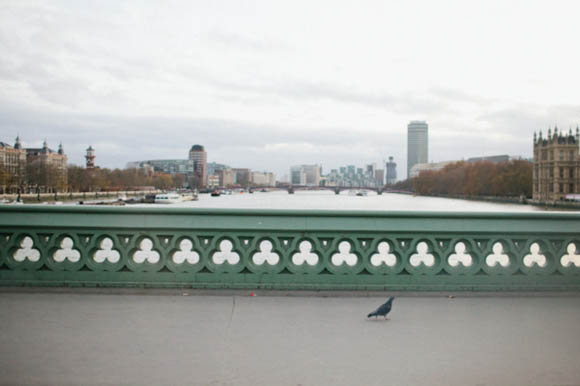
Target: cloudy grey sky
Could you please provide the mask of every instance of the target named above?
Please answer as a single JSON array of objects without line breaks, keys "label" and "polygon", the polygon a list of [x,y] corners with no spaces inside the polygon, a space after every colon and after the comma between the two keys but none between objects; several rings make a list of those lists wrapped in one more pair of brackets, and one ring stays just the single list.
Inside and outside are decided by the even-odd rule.
[{"label": "cloudy grey sky", "polygon": [[533,132],[555,124],[567,130],[580,124],[580,29],[578,25],[579,1],[465,1],[378,1],[306,1],[174,0],[158,1],[0,0],[0,141],[11,142],[18,133],[27,147],[40,145],[44,137],[54,149],[61,140],[72,164],[82,164],[86,146],[96,147],[97,163],[104,167],[124,167],[127,161],[146,159],[185,158],[191,144],[205,145],[209,161],[285,174],[291,164],[322,163],[325,172],[340,165],[380,162],[391,154],[399,164],[399,177],[406,177],[406,124],[414,119],[429,121],[430,160],[439,161],[497,154],[531,156]]}]

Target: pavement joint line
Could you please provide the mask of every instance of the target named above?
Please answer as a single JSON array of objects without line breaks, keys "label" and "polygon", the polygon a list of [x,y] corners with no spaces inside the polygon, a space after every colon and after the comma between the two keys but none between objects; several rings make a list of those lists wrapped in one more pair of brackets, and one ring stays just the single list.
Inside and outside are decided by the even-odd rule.
[{"label": "pavement joint line", "polygon": [[540,291],[536,292],[524,291],[483,291],[479,292],[461,291],[380,291],[310,290],[259,290],[227,289],[191,289],[131,288],[114,288],[110,287],[104,288],[36,287],[0,287],[0,295],[10,293],[54,294],[105,295],[130,295],[171,296],[210,296],[269,297],[318,297],[322,298],[331,297],[341,298],[356,297],[383,297],[387,296],[406,297],[446,297],[451,299],[458,298],[512,298],[535,297],[557,298],[568,297],[580,297],[580,292],[568,291]]}]

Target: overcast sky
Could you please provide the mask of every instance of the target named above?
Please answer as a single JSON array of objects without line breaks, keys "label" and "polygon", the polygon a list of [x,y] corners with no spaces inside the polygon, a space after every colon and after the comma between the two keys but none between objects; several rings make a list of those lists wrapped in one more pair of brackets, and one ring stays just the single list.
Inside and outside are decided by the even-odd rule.
[{"label": "overcast sky", "polygon": [[395,156],[400,178],[406,175],[406,126],[410,120],[426,120],[429,125],[429,159],[439,161],[498,154],[531,157],[533,132],[556,125],[567,130],[580,124],[580,1],[444,1],[311,1],[220,1],[158,1],[0,0],[0,141],[12,143],[19,134],[25,147],[40,146],[44,137],[55,150],[61,141],[71,163],[84,164],[84,150],[91,144],[96,150],[96,163],[103,167],[124,167],[129,160],[185,158],[192,144],[204,144],[210,161],[286,174],[291,164],[322,163],[324,172],[345,164],[362,165]]}]

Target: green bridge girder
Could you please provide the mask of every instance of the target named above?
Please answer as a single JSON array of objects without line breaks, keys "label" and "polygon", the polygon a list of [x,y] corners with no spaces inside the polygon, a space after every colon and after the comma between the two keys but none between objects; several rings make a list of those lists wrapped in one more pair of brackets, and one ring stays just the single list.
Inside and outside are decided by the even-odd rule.
[{"label": "green bridge girder", "polygon": [[544,291],[577,291],[580,287],[580,215],[576,213],[509,213],[413,212],[189,209],[181,208],[2,206],[0,210],[0,286],[13,286],[158,287],[306,290]]}]

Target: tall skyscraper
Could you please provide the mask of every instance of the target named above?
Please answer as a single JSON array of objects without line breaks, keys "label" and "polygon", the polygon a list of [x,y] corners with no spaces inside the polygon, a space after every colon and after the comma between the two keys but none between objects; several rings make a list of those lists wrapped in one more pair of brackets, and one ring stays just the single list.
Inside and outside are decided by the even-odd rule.
[{"label": "tall skyscraper", "polygon": [[203,146],[199,145],[193,145],[189,153],[189,160],[193,162],[193,168],[194,174],[199,180],[199,185],[202,189],[207,185],[207,154]]},{"label": "tall skyscraper", "polygon": [[397,174],[396,169],[397,165],[394,161],[394,158],[390,155],[389,160],[386,164],[386,183],[387,185],[391,185],[395,183],[397,179]]},{"label": "tall skyscraper", "polygon": [[376,169],[375,172],[375,180],[377,187],[382,187],[384,184],[385,177],[384,179],[385,172],[384,169]]},{"label": "tall skyscraper", "polygon": [[424,121],[411,121],[408,125],[408,141],[407,154],[408,158],[407,163],[407,179],[410,175],[410,170],[415,164],[428,163],[428,124]]}]

